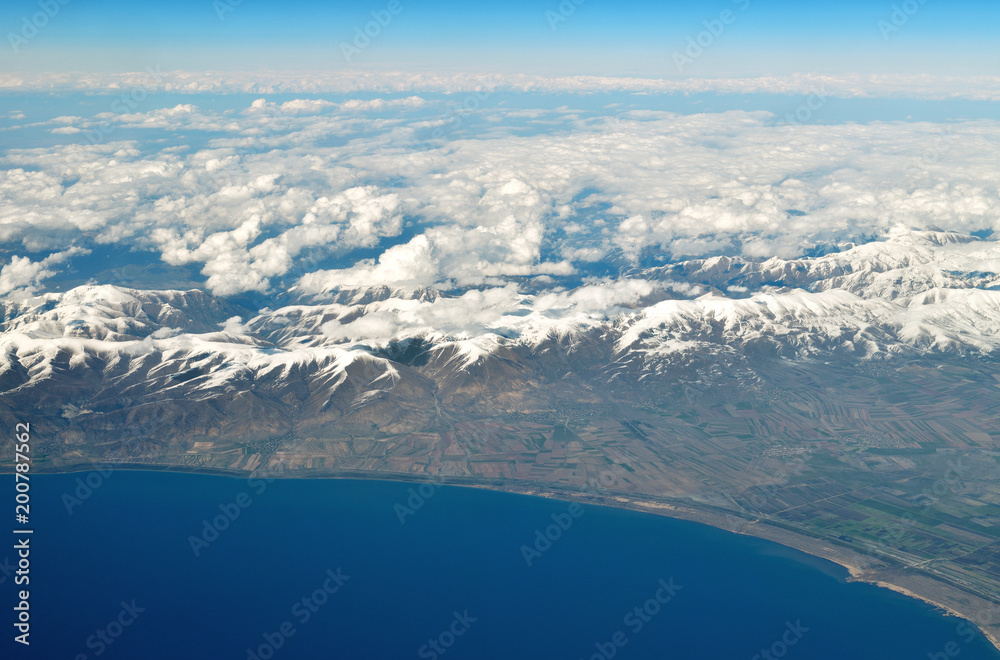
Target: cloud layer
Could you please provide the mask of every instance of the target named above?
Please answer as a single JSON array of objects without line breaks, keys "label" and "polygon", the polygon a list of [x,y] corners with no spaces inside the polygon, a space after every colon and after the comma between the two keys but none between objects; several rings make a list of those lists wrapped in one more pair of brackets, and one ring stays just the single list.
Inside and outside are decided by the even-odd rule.
[{"label": "cloud layer", "polygon": [[524,74],[462,73],[452,75],[391,71],[358,70],[321,72],[293,71],[216,72],[210,71],[160,71],[157,66],[141,72],[101,73],[86,72],[29,74],[0,73],[0,90],[23,91],[74,90],[125,92],[136,90],[181,93],[240,93],[263,94],[294,93],[349,93],[362,91],[380,93],[424,92],[467,92],[481,90],[533,92],[592,92],[774,94],[802,95],[820,92],[841,98],[899,98],[1000,100],[1000,76],[958,76],[886,74],[804,74],[734,78],[655,78],[596,76],[549,76]]},{"label": "cloud layer", "polygon": [[314,99],[259,100],[226,110],[207,110],[194,102],[144,111],[63,117],[21,126],[77,130],[70,143],[7,151],[0,162],[0,242],[9,247],[4,287],[32,287],[56,265],[25,257],[105,245],[152,254],[167,265],[197,267],[210,291],[220,295],[270,291],[278,285],[315,296],[363,286],[457,289],[531,282],[542,288],[620,274],[641,266],[715,255],[793,258],[887,236],[893,227],[993,232],[1000,216],[1000,171],[994,158],[1000,141],[1000,122],[980,120],[947,123],[881,122],[822,125],[797,123],[768,113],[737,111],[688,115],[616,107],[597,113],[571,108],[496,108],[467,113],[443,102],[409,97],[334,102]]}]

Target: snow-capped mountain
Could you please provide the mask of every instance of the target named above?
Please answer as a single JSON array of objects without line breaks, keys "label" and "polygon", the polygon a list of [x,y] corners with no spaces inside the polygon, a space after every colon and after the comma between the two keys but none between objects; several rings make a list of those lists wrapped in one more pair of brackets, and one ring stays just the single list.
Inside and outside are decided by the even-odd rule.
[{"label": "snow-capped mountain", "polygon": [[[200,291],[148,291],[96,284],[0,304],[0,387],[4,411],[44,410],[58,424],[114,435],[116,418],[149,419],[144,409],[169,418],[168,437],[213,434],[264,437],[278,432],[292,420],[306,424],[373,425],[387,433],[420,430],[442,415],[489,415],[606,401],[628,401],[639,393],[654,397],[682,381],[712,379],[712,364],[751,383],[759,377],[754,365],[767,360],[829,358],[862,362],[969,354],[992,355],[1000,344],[1000,243],[952,233],[894,231],[887,239],[812,258],[759,261],[730,257],[688,261],[566,291],[527,295],[512,285],[449,294],[381,288],[335,292],[324,298],[302,295],[293,305],[257,309]],[[141,434],[155,438],[147,423]]]}]

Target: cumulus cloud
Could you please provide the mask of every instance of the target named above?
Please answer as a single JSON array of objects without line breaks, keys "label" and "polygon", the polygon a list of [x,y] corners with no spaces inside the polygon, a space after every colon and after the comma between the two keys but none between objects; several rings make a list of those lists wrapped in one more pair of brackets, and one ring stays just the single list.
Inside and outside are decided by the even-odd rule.
[{"label": "cumulus cloud", "polygon": [[[613,108],[613,116],[559,109],[559,129],[522,130],[525,119],[539,115],[531,108],[491,109],[488,133],[462,133],[428,143],[427,102],[418,96],[360,101],[294,100],[277,103],[262,99],[240,107],[208,111],[194,102],[109,117],[69,117],[49,125],[90,130],[100,120],[150,129],[152,138],[7,150],[0,163],[0,241],[37,253],[102,243],[155,251],[167,265],[197,265],[211,291],[222,295],[268,290],[278,282],[314,296],[374,284],[406,288],[498,287],[532,278],[541,287],[591,275],[610,276],[642,264],[717,254],[792,258],[819,248],[882,237],[897,225],[920,229],[996,230],[1000,213],[1000,173],[994,162],[1000,122],[983,120],[947,123],[881,122],[811,125],[789,122],[768,113],[743,111],[687,115]],[[213,130],[213,136],[188,149],[162,148],[154,136],[163,131]]]},{"label": "cumulus cloud", "polygon": [[[395,194],[379,195],[376,186],[351,188],[331,197],[321,197],[313,202],[298,223],[275,236],[255,243],[262,231],[263,218],[254,213],[235,229],[215,232],[206,236],[193,232],[183,234],[168,228],[160,228],[151,236],[162,251],[164,261],[176,265],[198,262],[205,264],[201,272],[208,277],[207,286],[216,293],[226,295],[250,290],[263,291],[269,287],[269,278],[286,273],[295,258],[308,248],[319,247],[342,250],[372,246],[382,237],[397,235],[401,229],[401,218],[396,212],[399,202]],[[256,189],[268,191],[274,184],[273,179],[262,177],[253,182]]]},{"label": "cumulus cloud", "polygon": [[337,102],[321,99],[295,99],[281,103],[269,102],[265,97],[253,101],[248,110],[248,114],[258,113],[271,114],[305,114],[314,115],[333,110],[356,112],[378,111],[400,109],[414,109],[426,106],[429,102],[418,96],[411,96],[404,98],[351,99],[341,102]]},{"label": "cumulus cloud", "polygon": [[552,333],[578,332],[596,326],[621,313],[632,310],[647,296],[671,288],[669,283],[655,283],[643,280],[618,280],[580,287],[570,292],[557,292],[535,295],[521,293],[515,285],[470,290],[458,296],[442,296],[431,300],[394,298],[359,306],[346,307],[338,320],[329,321],[321,326],[323,336],[335,342],[363,340],[381,344],[395,339],[422,336],[436,342],[463,341],[490,335],[536,341]]},{"label": "cumulus cloud", "polygon": [[396,99],[349,100],[339,104],[340,110],[351,111],[377,111],[401,108],[412,109],[424,107],[428,103],[424,99],[418,96],[411,96],[406,98]]},{"label": "cumulus cloud", "polygon": [[235,335],[245,335],[247,330],[245,325],[242,322],[242,318],[238,316],[231,317],[221,324],[224,333]]},{"label": "cumulus cloud", "polygon": [[43,280],[56,276],[57,271],[50,268],[64,262],[73,256],[89,254],[89,250],[74,247],[64,251],[53,253],[38,261],[32,261],[28,256],[13,256],[9,263],[0,268],[0,295],[8,295],[17,291],[26,295],[34,292]]},{"label": "cumulus cloud", "polygon": [[305,293],[316,293],[327,292],[339,287],[353,287],[387,285],[394,286],[422,287],[432,285],[438,277],[438,269],[432,254],[430,242],[426,236],[421,235],[404,244],[391,247],[384,251],[376,261],[371,259],[363,260],[350,268],[334,270],[320,270],[304,275],[298,283]]}]

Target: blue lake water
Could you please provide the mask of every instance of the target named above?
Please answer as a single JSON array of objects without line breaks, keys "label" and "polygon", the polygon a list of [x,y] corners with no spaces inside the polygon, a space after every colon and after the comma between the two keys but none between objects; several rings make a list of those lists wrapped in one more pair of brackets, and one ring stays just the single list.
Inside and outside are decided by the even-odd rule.
[{"label": "blue lake water", "polygon": [[[768,542],[734,535],[697,524],[628,511],[588,506],[572,510],[565,502],[471,489],[439,487],[409,516],[403,509],[415,485],[393,482],[342,480],[280,480],[271,482],[179,473],[115,472],[68,512],[65,499],[88,473],[32,477],[31,648],[27,651],[12,642],[13,578],[0,573],[5,608],[3,658],[245,659],[250,658],[413,658],[474,659],[709,658],[754,660],[765,648],[776,657],[818,660],[920,660],[941,657],[950,642],[961,660],[1000,658],[988,643],[959,620],[941,615],[921,603],[873,586],[846,582],[841,568]],[[537,531],[559,522],[566,528],[548,548],[540,542],[528,566],[522,546],[533,546]],[[222,515],[220,507],[240,514],[215,536],[203,522]],[[0,552],[13,558],[12,540]]]}]

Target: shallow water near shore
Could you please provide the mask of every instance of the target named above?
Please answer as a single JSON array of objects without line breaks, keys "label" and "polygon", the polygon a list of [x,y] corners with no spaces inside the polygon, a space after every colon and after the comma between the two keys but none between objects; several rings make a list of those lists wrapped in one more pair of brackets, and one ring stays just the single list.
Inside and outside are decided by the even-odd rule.
[{"label": "shallow water near shore", "polygon": [[[937,613],[931,606],[872,585],[847,582],[841,567],[764,540],[735,535],[694,523],[635,512],[476,489],[369,480],[254,480],[180,473],[123,471],[104,476],[88,473],[32,476],[31,647],[25,650],[7,634],[4,657],[69,658],[478,658],[753,658],[765,651],[782,658],[899,660],[953,657],[996,660],[1000,654],[964,621]],[[5,612],[13,612],[13,576],[5,576]],[[0,557],[15,555],[9,542]]]}]

